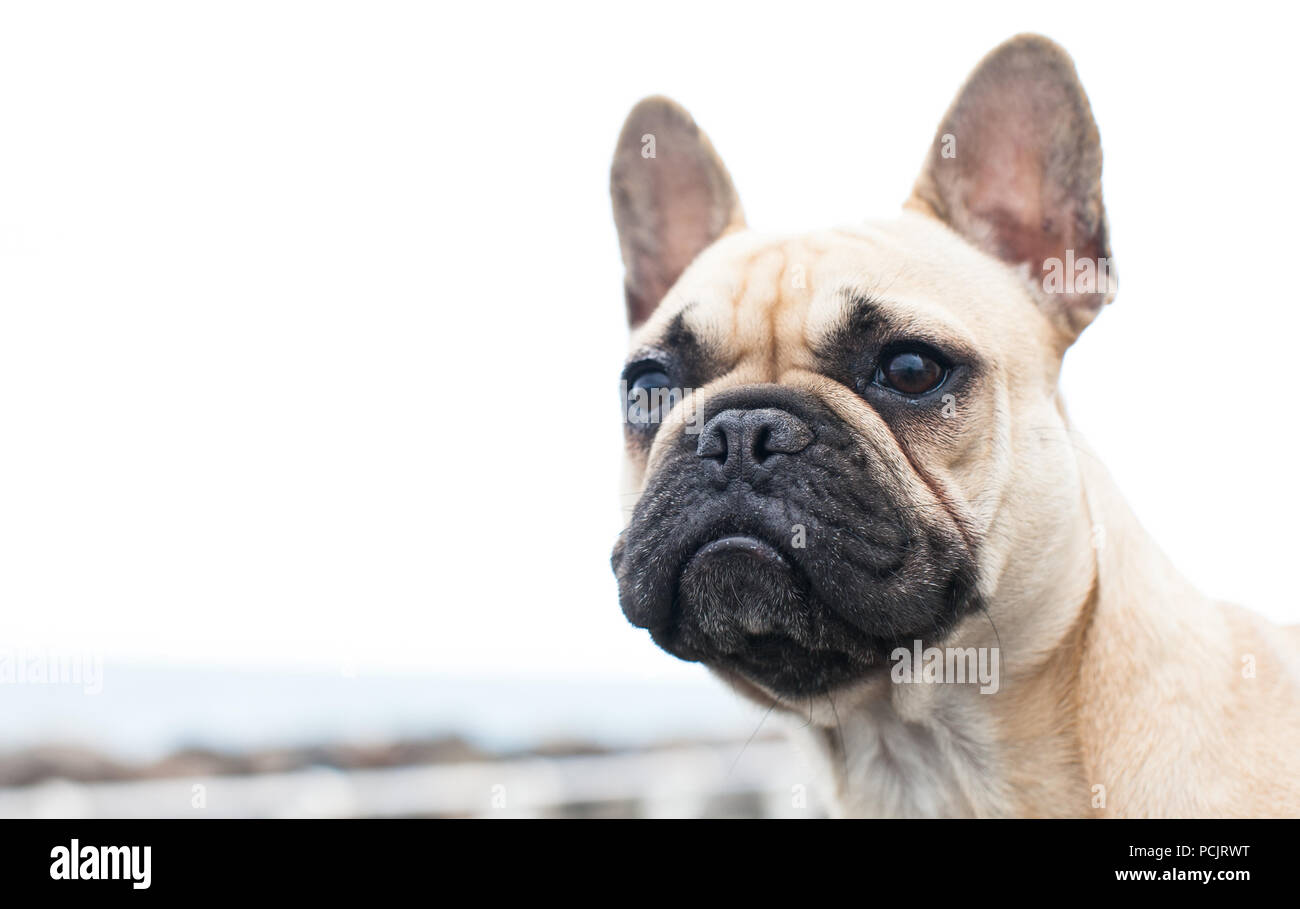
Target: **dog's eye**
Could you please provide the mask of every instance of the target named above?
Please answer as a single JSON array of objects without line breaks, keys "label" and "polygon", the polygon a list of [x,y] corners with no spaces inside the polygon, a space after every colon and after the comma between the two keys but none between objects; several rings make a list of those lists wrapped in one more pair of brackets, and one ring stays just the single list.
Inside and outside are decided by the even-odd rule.
[{"label": "dog's eye", "polygon": [[906,395],[918,396],[937,388],[947,376],[947,369],[934,358],[920,350],[905,350],[893,353],[883,358],[877,372],[877,383]]},{"label": "dog's eye", "polygon": [[659,423],[677,402],[680,391],[671,387],[671,381],[663,369],[649,368],[638,373],[626,386],[627,421],[634,426],[647,426]]}]

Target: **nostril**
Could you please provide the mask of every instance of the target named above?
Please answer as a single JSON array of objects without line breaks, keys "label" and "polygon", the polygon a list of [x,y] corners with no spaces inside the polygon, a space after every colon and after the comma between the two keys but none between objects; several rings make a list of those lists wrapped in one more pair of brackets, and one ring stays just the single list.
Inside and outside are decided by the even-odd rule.
[{"label": "nostril", "polygon": [[702,458],[725,461],[727,454],[727,447],[725,437],[719,432],[710,432],[706,429],[702,434],[697,445],[697,455]]},{"label": "nostril", "polygon": [[736,453],[742,414],[738,411],[732,410],[721,413],[708,421],[701,432],[696,451],[699,458],[712,459],[724,465],[730,456]]},{"label": "nostril", "polygon": [[813,433],[805,423],[788,412],[773,408],[751,411],[746,417],[746,434],[749,439],[748,453],[756,464],[762,464],[774,454],[796,454],[804,450],[813,441]]}]

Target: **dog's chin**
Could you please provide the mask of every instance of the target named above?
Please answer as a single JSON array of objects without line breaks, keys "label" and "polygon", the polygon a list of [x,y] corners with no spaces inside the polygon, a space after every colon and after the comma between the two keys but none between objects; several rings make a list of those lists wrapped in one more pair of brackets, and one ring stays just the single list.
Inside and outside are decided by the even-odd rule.
[{"label": "dog's chin", "polygon": [[783,697],[802,697],[824,692],[862,676],[872,665],[871,655],[851,645],[849,636],[841,634],[820,604],[816,603],[794,558],[783,554],[774,544],[750,535],[723,535],[706,543],[688,560],[678,579],[676,620],[669,626],[651,630],[658,645],[681,658],[700,661],[726,674],[737,675]]}]

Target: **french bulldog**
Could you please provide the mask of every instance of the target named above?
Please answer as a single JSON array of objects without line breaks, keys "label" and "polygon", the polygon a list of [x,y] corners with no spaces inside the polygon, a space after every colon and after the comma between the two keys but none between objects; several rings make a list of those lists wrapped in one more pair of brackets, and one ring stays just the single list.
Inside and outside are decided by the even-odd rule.
[{"label": "french bulldog", "polygon": [[1072,429],[1057,388],[1062,357],[1117,290],[1101,187],[1102,156],[1097,126],[1069,55],[1045,37],[1022,34],[980,62],[945,114],[903,211],[891,220],[791,237],[748,230],[736,190],[710,142],[682,107],[658,96],[633,108],[616,146],[610,186],[625,275],[631,351],[621,380],[628,466],[628,516],[612,557],[623,613],[671,655],[702,663],[745,696],[792,721],[836,816],[1300,816],[1300,632],[1204,597],[1182,579],[1127,508],[1104,469]]}]

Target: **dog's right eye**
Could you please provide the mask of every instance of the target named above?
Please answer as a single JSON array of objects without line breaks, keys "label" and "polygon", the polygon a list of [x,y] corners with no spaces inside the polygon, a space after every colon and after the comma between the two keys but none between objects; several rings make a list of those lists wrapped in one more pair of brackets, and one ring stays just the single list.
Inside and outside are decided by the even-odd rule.
[{"label": "dog's right eye", "polygon": [[639,427],[648,427],[659,423],[677,402],[680,392],[671,386],[671,381],[664,370],[655,366],[650,366],[635,373],[626,383],[626,413],[628,424]]}]

